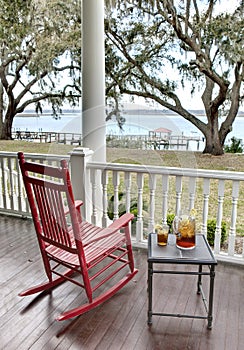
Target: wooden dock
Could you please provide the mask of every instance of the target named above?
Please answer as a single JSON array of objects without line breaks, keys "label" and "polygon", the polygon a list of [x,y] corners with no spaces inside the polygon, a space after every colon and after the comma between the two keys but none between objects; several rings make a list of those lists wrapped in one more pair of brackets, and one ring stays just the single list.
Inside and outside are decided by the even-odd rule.
[{"label": "wooden dock", "polygon": [[32,142],[49,143],[56,142],[54,143],[72,144],[76,144],[81,145],[82,143],[82,135],[77,133],[66,133],[50,132],[46,132],[24,131],[14,131],[16,132],[12,132],[12,138],[18,140],[23,140]]},{"label": "wooden dock", "polygon": [[[199,150],[200,144],[203,141],[201,137],[188,136],[180,135],[170,135],[154,136],[149,133],[149,135],[115,135],[109,134],[106,139],[108,147],[116,148],[144,149],[149,149],[156,150],[167,149],[188,150],[190,147],[190,142],[196,142],[197,146],[197,150]],[[74,133],[43,132],[27,131],[14,131],[12,134],[13,139],[19,140],[23,140],[32,142],[49,143],[57,143],[82,145],[82,134]]]},{"label": "wooden dock", "polygon": [[200,136],[194,137],[195,136],[173,135],[161,137],[144,135],[107,135],[107,146],[110,147],[133,148],[142,149],[151,149],[155,150],[166,149],[176,149],[180,150],[181,149],[188,150],[190,146],[190,142],[196,142],[197,146],[197,150],[199,150],[200,144],[204,140]]}]

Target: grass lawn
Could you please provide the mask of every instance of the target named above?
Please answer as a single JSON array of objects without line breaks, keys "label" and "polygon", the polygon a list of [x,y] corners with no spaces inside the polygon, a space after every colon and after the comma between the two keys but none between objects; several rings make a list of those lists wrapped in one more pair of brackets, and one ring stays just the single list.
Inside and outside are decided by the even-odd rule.
[{"label": "grass lawn", "polygon": [[0,152],[15,152],[22,151],[26,153],[55,154],[66,154],[75,147],[73,147],[73,146],[61,144],[51,143],[27,142],[29,141],[16,141],[18,140],[10,141],[0,140]]},{"label": "grass lawn", "polygon": [[140,150],[120,148],[107,148],[107,160],[110,162],[129,163],[145,165],[159,165],[173,167],[180,167],[202,169],[237,171],[244,172],[244,154],[237,154],[227,153],[221,156],[213,156],[209,154],[203,154],[200,152],[183,151],[161,150]]},{"label": "grass lawn", "polygon": [[[142,150],[123,148],[107,148],[107,162],[130,163],[144,165],[154,165],[176,167],[186,167],[190,168],[235,171],[244,172],[244,154],[235,154],[227,153],[221,156],[212,156],[208,154],[202,154],[201,152],[158,150]],[[66,154],[74,148],[74,146],[54,143],[41,143],[22,141],[6,141],[0,140],[0,151],[13,152],[22,151],[28,153],[55,154]]]}]

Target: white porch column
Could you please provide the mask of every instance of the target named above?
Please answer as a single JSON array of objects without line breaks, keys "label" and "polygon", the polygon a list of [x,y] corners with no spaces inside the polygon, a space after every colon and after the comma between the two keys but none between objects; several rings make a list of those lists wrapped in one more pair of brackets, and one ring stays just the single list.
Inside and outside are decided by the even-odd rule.
[{"label": "white porch column", "polygon": [[92,210],[92,195],[90,183],[90,173],[86,166],[87,163],[92,160],[93,155],[93,151],[92,151],[87,148],[77,147],[70,152],[71,173],[72,183],[73,190],[75,199],[83,200],[83,206],[81,207],[81,211],[83,219],[89,221],[91,220]]},{"label": "white porch column", "polygon": [[83,146],[88,148],[94,151],[93,161],[106,161],[106,138],[105,115],[105,60],[104,37],[104,0],[83,0],[83,28],[82,35],[83,41],[82,64],[83,68],[82,77],[82,122]]}]

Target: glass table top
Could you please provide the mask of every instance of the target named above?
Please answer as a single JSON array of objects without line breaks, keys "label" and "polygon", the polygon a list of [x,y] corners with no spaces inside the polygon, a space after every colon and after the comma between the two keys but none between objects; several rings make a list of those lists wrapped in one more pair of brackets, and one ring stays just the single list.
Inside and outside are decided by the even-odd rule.
[{"label": "glass table top", "polygon": [[159,246],[157,243],[157,233],[150,233],[148,239],[148,261],[155,262],[163,263],[194,264],[202,264],[206,265],[211,264],[218,264],[204,235],[200,234],[196,234],[196,245],[194,249],[188,250],[179,249],[175,244],[175,236],[171,234],[169,235],[168,244],[165,246]]}]

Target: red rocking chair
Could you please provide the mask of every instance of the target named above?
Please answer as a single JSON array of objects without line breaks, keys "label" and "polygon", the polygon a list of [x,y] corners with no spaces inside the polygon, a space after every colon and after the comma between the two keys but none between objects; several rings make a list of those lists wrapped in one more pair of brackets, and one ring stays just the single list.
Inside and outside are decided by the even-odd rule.
[{"label": "red rocking chair", "polygon": [[[92,309],[110,298],[134,277],[138,270],[134,268],[134,264],[129,226],[130,222],[133,218],[133,214],[127,213],[116,220],[107,228],[101,228],[82,220],[80,212],[81,201],[74,200],[69,172],[66,161],[62,159],[60,168],[25,161],[23,152],[18,152],[18,158],[33,219],[39,245],[48,281],[43,284],[33,287],[18,294],[23,296],[29,295],[51,289],[66,280],[71,281],[85,290],[88,301],[84,304],[63,313],[56,318],[60,321],[78,316]],[[99,288],[106,282],[109,287],[103,288],[100,294],[94,296],[94,292],[98,293]],[[111,280],[114,283],[111,287]]]}]

